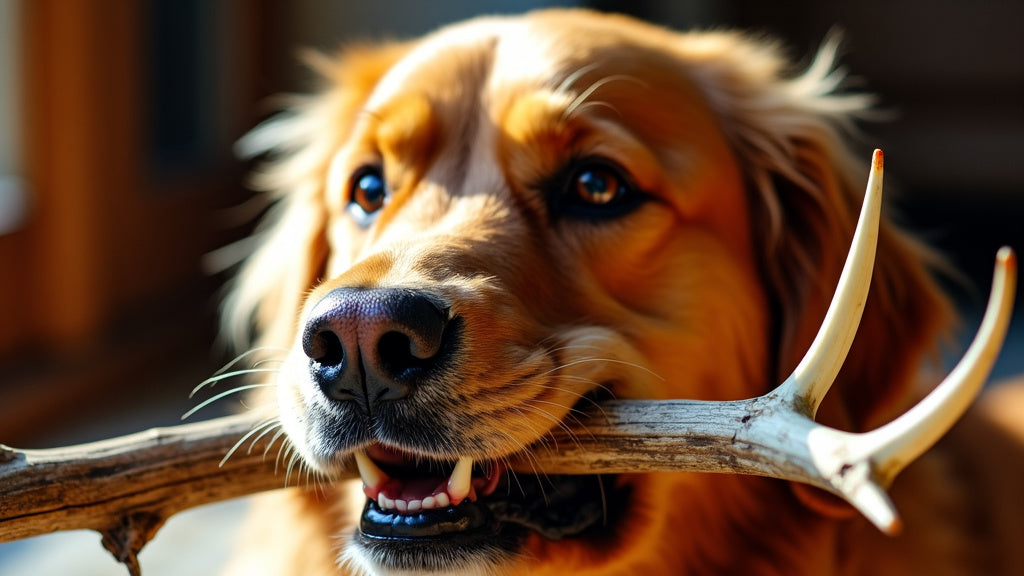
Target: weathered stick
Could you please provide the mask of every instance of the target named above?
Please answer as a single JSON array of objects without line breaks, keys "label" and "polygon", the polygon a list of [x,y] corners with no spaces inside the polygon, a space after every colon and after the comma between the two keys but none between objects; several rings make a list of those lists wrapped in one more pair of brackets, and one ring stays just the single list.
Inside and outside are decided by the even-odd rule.
[{"label": "weathered stick", "polygon": [[22,451],[0,446],[0,543],[62,530],[91,529],[102,533],[104,546],[135,575],[139,573],[136,555],[170,515],[188,508],[284,486],[283,476],[275,475],[273,454],[266,462],[263,444],[237,451],[222,469],[218,464],[230,448],[255,424],[253,415],[242,415],[175,427],[159,428],[119,438],[64,448]]},{"label": "weathered stick", "polygon": [[[130,566],[135,553],[173,513],[205,504],[286,486],[286,468],[278,462],[279,444],[271,447],[266,437],[242,444],[221,466],[222,459],[239,440],[263,421],[259,415],[245,414],[179,426],[160,428],[118,438],[64,448],[20,451],[0,445],[0,543],[62,530],[89,529],[100,531],[110,552]],[[780,450],[779,443],[808,432],[810,425],[785,430],[785,438],[778,438],[776,407],[759,398],[734,402],[670,401],[611,401],[601,404],[591,416],[564,430],[556,430],[530,456],[521,458],[514,467],[522,471],[543,470],[550,473],[615,473],[657,471],[705,471],[805,478],[807,482],[822,484],[801,470],[814,468],[808,457],[799,462]],[[767,410],[773,413],[771,431],[763,430]],[[337,479],[357,476],[353,467]]]},{"label": "weathered stick", "polygon": [[[105,534],[119,531],[125,521],[153,523],[154,531],[168,516],[185,509],[286,486],[286,471],[277,458],[279,446],[270,447],[266,436],[250,444],[247,440],[221,465],[222,458],[246,434],[261,423],[261,417],[250,413],[191,424],[161,428],[108,440],[63,448],[23,451],[0,445],[0,543],[62,530],[93,529]],[[693,471],[726,472],[791,477],[802,466],[755,437],[764,402],[758,399],[733,402],[669,401],[611,401],[603,403],[592,417],[548,436],[544,446],[518,461],[516,469],[532,472],[535,467],[551,473],[618,473],[644,471]],[[734,435],[723,433],[722,422],[734,422]],[[356,476],[353,468],[337,479]]]}]

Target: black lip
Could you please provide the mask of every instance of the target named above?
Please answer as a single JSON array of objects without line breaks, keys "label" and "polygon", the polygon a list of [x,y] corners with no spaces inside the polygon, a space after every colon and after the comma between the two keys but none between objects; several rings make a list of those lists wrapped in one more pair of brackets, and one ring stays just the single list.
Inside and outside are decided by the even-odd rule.
[{"label": "black lip", "polygon": [[498,521],[484,504],[465,501],[459,505],[407,516],[381,511],[376,503],[368,499],[354,541],[377,563],[385,568],[410,571],[452,572],[470,563],[494,565],[513,555],[525,537],[526,531],[517,526]]},{"label": "black lip", "polygon": [[376,502],[368,499],[361,518],[359,529],[367,537],[382,539],[394,538],[401,539],[436,539],[464,533],[486,531],[485,528],[495,528],[495,522],[487,507],[466,500],[457,506],[424,511],[416,514],[399,514],[381,510]]},{"label": "black lip", "polygon": [[[494,494],[477,502],[465,501],[456,506],[404,515],[381,510],[376,502],[368,499],[354,541],[385,567],[409,570],[430,566],[443,572],[453,570],[469,562],[495,563],[515,554],[531,531],[552,540],[581,535],[600,527],[609,514],[618,514],[625,504],[625,494],[614,486],[614,476],[540,476],[525,475],[503,480]],[[615,505],[609,510],[606,498],[615,498]]]}]

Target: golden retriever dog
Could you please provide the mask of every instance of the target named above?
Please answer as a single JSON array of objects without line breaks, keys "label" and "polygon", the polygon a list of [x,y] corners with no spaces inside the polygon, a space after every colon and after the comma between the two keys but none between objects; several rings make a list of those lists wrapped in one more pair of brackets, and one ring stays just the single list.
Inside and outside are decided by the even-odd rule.
[{"label": "golden retriever dog", "polygon": [[[832,496],[781,480],[723,474],[663,473],[559,476],[511,472],[507,464],[604,398],[737,400],[763,394],[782,381],[803,355],[821,322],[845,258],[863,194],[869,153],[853,155],[842,139],[871,99],[843,92],[830,41],[805,71],[795,70],[771,41],[728,32],[681,34],[619,16],[567,9],[471,20],[415,41],[348,48],[339,58],[316,61],[327,87],[247,137],[248,147],[275,155],[258,182],[278,200],[258,249],[246,263],[230,302],[229,324],[241,331],[254,324],[257,345],[281,362],[264,396],[309,486],[259,497],[229,573],[246,575],[429,574],[629,575],[680,574],[946,574],[1020,569],[1000,562],[1013,541],[998,537],[1011,505],[971,508],[963,504],[979,497],[982,473],[937,452],[907,472],[894,489],[906,522],[905,537],[889,539]],[[853,348],[817,419],[849,431],[873,428],[906,407],[923,367],[952,322],[951,306],[930,277],[934,258],[889,222],[883,222],[869,301]],[[356,462],[363,481],[331,481],[337,471]]]}]

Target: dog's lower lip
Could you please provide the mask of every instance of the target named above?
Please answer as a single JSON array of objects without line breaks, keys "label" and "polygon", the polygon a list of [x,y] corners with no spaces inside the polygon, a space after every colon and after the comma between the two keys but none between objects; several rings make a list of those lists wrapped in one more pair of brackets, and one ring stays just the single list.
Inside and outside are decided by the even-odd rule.
[{"label": "dog's lower lip", "polygon": [[485,527],[491,520],[485,508],[467,500],[460,505],[421,511],[415,514],[397,513],[393,510],[383,510],[372,499],[368,499],[360,521],[360,530],[364,535],[377,538],[390,538],[413,539],[430,538],[477,531]]}]

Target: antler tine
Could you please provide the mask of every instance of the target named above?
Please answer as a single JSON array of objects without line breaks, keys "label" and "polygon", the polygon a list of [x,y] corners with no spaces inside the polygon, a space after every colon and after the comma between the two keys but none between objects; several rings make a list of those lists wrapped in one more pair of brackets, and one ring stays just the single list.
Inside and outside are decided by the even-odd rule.
[{"label": "antler tine", "polygon": [[822,400],[836,378],[854,340],[866,302],[871,281],[877,242],[881,208],[882,186],[884,164],[882,150],[876,149],[873,154],[871,168],[859,220],[837,288],[820,329],[804,357],[790,376],[776,389],[775,394],[788,399],[808,412],[808,416],[813,418]]},{"label": "antler tine", "polygon": [[831,484],[831,489],[856,507],[883,532],[894,534],[900,530],[900,521],[884,489],[910,463],[937,442],[965,412],[987,379],[1002,346],[1011,316],[1016,284],[1016,259],[1012,250],[1004,247],[998,253],[990,299],[978,333],[962,359],[942,383],[915,406],[892,422],[870,432],[854,434],[823,427],[812,429],[807,439],[810,456],[821,475]]},{"label": "antler tine", "polygon": [[985,383],[998,357],[1011,318],[1016,284],[1016,258],[1012,249],[1004,246],[997,254],[992,287],[988,304],[977,334],[961,360],[945,379],[929,395],[908,411],[893,421],[862,436],[859,440],[873,456],[877,472],[884,482],[888,483],[904,468],[941,438],[966,411]]}]

